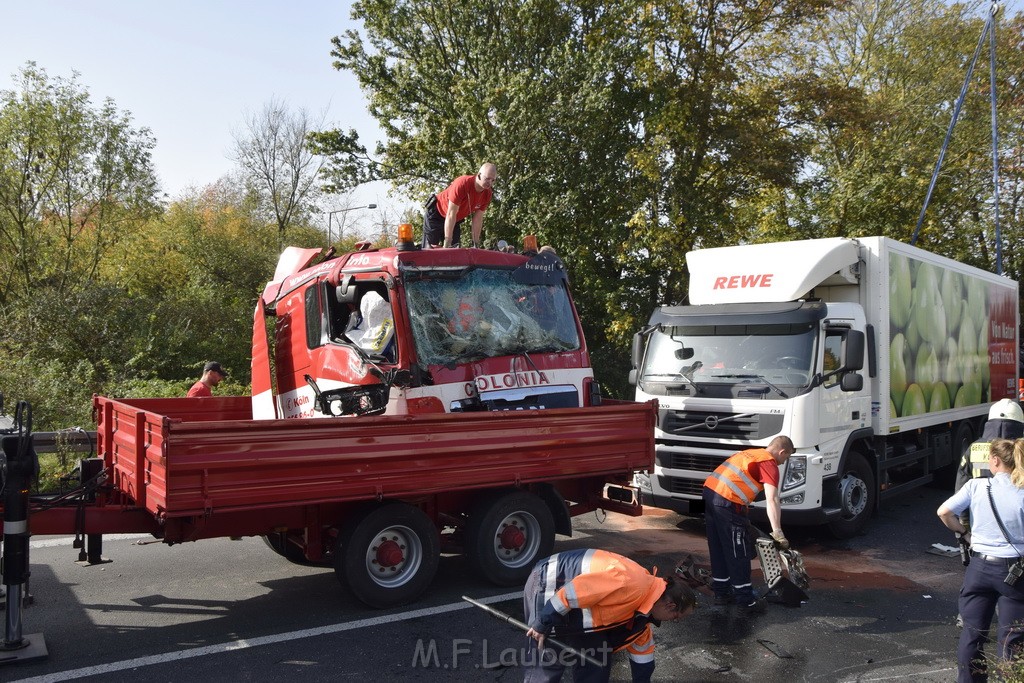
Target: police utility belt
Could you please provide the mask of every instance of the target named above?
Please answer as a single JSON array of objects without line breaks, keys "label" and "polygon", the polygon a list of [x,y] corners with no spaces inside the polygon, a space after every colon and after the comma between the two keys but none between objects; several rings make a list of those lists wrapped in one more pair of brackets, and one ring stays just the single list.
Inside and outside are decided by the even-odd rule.
[{"label": "police utility belt", "polygon": [[[1024,558],[1018,554],[1018,558],[1014,560],[1011,558],[1000,558],[976,553],[972,551],[971,555],[989,562],[1004,562],[1008,568],[1008,573],[1004,580],[1007,585],[1014,586],[1023,574],[1024,576]],[[987,492],[993,514],[1004,537],[1011,548],[1017,548],[1010,539],[1005,527],[996,509],[991,490],[991,479],[987,487]]]}]

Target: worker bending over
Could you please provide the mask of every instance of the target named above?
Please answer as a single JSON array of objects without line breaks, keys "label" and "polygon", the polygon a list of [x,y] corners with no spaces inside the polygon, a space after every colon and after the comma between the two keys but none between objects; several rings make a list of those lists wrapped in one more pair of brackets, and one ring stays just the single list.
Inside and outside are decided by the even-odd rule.
[{"label": "worker bending over", "polygon": [[[611,653],[624,650],[628,653],[634,683],[649,681],[654,670],[654,640],[651,626],[685,617],[695,606],[696,596],[687,585],[672,578],[661,578],[628,558],[604,550],[584,549],[560,553],[540,561],[529,576],[524,591],[524,612],[528,625],[529,648],[524,663],[526,683],[559,682],[565,668],[575,666],[573,680],[577,682],[603,682],[609,680],[613,660]],[[581,661],[566,653],[544,648],[545,639],[549,634],[600,662],[601,666]]]}]

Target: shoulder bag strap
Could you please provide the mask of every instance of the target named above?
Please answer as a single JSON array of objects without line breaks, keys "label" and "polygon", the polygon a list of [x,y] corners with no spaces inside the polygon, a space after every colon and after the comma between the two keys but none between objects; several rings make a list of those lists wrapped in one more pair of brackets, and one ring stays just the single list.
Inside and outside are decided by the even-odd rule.
[{"label": "shoulder bag strap", "polygon": [[991,490],[991,479],[987,484],[986,488],[990,504],[992,510],[998,525],[1005,539],[1018,555],[1019,558],[1024,559],[1024,558],[1016,548],[1016,545],[1010,540],[1009,535],[996,509],[993,496]]}]

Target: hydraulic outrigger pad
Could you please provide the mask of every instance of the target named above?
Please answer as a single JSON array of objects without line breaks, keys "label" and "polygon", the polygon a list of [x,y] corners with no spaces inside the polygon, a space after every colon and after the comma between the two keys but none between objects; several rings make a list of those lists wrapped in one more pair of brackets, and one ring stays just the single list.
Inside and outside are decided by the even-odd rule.
[{"label": "hydraulic outrigger pad", "polygon": [[774,593],[786,606],[798,606],[809,599],[806,590],[809,586],[809,578],[804,568],[802,557],[796,550],[777,550],[773,539],[762,535],[754,541],[764,577],[770,593]]},{"label": "hydraulic outrigger pad", "polygon": [[[771,539],[765,535],[756,540],[756,547],[763,574],[769,589],[769,593],[777,596],[782,603],[788,606],[798,606],[809,599],[806,590],[809,586],[810,581],[804,567],[802,555],[794,550],[778,550]],[[710,571],[696,566],[692,556],[689,555],[676,565],[674,573],[692,588],[710,590],[712,581]]]}]

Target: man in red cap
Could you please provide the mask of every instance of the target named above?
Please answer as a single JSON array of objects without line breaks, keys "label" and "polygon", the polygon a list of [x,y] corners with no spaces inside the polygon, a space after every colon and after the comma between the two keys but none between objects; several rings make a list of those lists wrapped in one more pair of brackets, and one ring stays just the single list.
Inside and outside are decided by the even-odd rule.
[{"label": "man in red cap", "polygon": [[190,397],[212,397],[212,388],[217,386],[227,375],[219,362],[212,361],[205,364],[203,374],[200,380],[195,383],[189,390],[187,396]]}]

